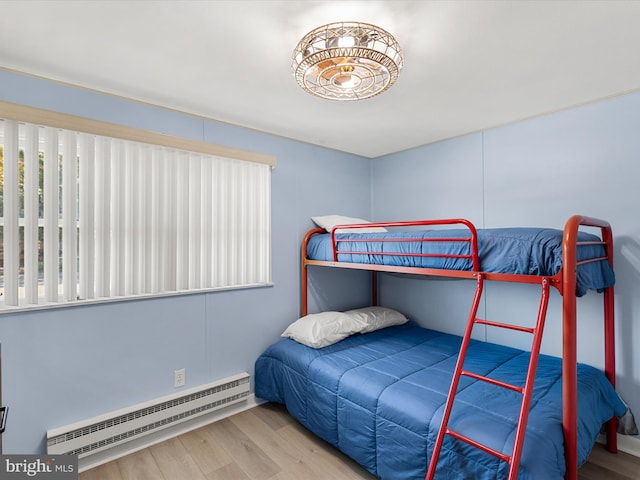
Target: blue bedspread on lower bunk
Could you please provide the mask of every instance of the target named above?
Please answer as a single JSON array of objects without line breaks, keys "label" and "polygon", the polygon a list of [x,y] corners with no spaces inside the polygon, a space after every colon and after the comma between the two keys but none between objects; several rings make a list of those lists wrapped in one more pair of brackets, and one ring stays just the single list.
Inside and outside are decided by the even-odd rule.
[{"label": "blue bedspread on lower bunk", "polygon": [[[459,337],[422,328],[410,320],[407,324],[351,337],[323,349],[312,349],[289,339],[281,339],[262,354],[255,364],[255,394],[262,399],[285,404],[291,414],[310,430],[341,450],[383,480],[423,480],[439,426],[461,340]],[[562,480],[565,472],[562,426],[561,360],[541,354],[518,479]],[[452,414],[451,428],[507,454],[511,453],[521,395],[462,376],[461,387]],[[603,422],[615,415],[622,415],[626,408],[602,373],[590,366],[578,365],[579,436],[578,453],[580,465],[586,460]],[[446,435],[436,479],[488,479],[507,478],[508,464]],[[523,385],[529,353],[485,342],[472,341],[465,364],[465,369],[507,382]]]},{"label": "blue bedspread on lower bunk", "polygon": [[[338,254],[338,260],[344,262],[458,270],[471,270],[471,261],[463,258],[454,258],[390,255],[399,252],[406,254],[442,253],[461,255],[469,255],[469,244],[464,242],[440,242],[404,241],[382,242],[381,239],[450,238],[469,238],[469,231],[463,229],[443,230],[400,231],[381,233],[336,233],[336,239],[355,241],[338,242],[338,251],[360,252],[355,254]],[[562,266],[562,231],[548,228],[499,228],[478,230],[478,246],[481,271],[488,272],[551,276],[555,275]],[[577,296],[583,296],[588,289],[602,289],[615,284],[615,275],[608,262],[604,260],[579,266],[577,273]],[[319,234],[311,237],[307,250],[308,259],[332,261],[333,257],[330,234]],[[578,247],[577,255],[578,261],[590,258],[605,257],[603,245],[585,245]],[[584,232],[579,232],[578,241],[600,241],[597,236]],[[385,252],[385,255],[377,255],[371,252]],[[360,242],[361,238],[367,238],[369,242]]]}]

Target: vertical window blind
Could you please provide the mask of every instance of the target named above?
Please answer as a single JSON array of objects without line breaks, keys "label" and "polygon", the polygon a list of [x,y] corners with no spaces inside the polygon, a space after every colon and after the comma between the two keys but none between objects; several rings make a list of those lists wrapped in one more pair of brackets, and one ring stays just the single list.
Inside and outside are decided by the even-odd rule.
[{"label": "vertical window blind", "polygon": [[271,284],[270,184],[272,165],[182,149],[10,119],[0,119],[0,311],[20,307],[198,291],[208,289],[246,287]]}]

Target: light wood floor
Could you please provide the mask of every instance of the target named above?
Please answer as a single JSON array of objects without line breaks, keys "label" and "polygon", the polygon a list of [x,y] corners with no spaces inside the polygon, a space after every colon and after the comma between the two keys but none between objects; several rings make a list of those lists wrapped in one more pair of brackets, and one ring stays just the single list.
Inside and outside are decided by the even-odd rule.
[{"label": "light wood floor", "polygon": [[[309,432],[290,416],[281,405],[266,404],[228,418],[80,474],[79,480],[353,480],[372,480],[376,478],[329,445]],[[596,445],[588,461],[579,471],[579,480],[631,480],[640,478],[640,458],[621,453],[614,455],[605,451],[603,447]]]}]

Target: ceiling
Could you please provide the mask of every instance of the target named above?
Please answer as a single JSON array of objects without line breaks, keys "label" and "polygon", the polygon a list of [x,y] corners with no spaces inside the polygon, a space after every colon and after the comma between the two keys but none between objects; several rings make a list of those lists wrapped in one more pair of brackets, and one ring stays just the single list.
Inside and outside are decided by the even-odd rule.
[{"label": "ceiling", "polygon": [[[0,67],[44,77],[371,158],[640,90],[640,1],[534,1],[482,1],[392,1],[149,1],[3,0],[0,5]],[[405,64],[394,87],[378,96],[357,102],[341,102],[319,99],[300,90],[291,72],[291,52],[300,38],[314,27],[336,21],[361,21],[378,25],[394,34],[403,48]]]}]

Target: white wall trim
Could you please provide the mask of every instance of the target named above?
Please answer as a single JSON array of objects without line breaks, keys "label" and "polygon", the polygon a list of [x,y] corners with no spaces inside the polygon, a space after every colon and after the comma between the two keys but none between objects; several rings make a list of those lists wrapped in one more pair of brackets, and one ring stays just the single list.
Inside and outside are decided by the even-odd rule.
[{"label": "white wall trim", "polygon": [[[640,458],[640,436],[636,436],[617,434],[617,445],[618,451],[626,453]],[[606,435],[601,433],[598,437],[597,442],[606,445]]]},{"label": "white wall trim", "polygon": [[640,457],[640,437],[636,436],[622,435],[618,434],[617,437],[618,446],[618,450],[631,455],[638,457]]}]

